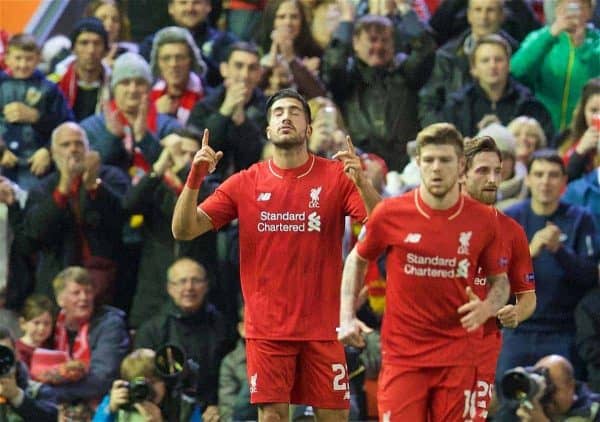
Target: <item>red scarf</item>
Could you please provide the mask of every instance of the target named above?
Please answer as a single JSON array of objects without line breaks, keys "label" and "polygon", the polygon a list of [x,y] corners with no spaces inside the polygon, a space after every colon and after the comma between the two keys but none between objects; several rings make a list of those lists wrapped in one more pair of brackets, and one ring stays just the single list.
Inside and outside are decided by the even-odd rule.
[{"label": "red scarf", "polygon": [[[194,106],[198,101],[204,98],[204,92],[201,80],[194,72],[190,72],[187,85],[182,95],[178,99],[178,107],[176,113],[176,117],[181,124],[185,125]],[[153,105],[160,97],[167,94],[167,83],[161,78],[152,88],[150,95],[150,100]]]},{"label": "red scarf", "polygon": [[57,318],[55,329],[55,349],[66,352],[73,358],[82,362],[89,367],[91,359],[91,352],[88,341],[89,321],[80,326],[74,341],[72,349],[69,348],[69,339],[65,323],[65,314],[63,310],[61,310]]},{"label": "red scarf", "polygon": [[[76,69],[76,60],[72,60],[68,65],[65,72],[57,83],[59,88],[65,96],[68,102],[70,108],[73,108],[76,101],[78,83],[78,79]],[[100,87],[99,100],[97,103],[96,112],[100,111],[101,98],[104,98],[103,90],[104,92],[108,84],[108,72],[107,68],[103,66],[102,83]],[[107,92],[105,96],[109,96]]]}]

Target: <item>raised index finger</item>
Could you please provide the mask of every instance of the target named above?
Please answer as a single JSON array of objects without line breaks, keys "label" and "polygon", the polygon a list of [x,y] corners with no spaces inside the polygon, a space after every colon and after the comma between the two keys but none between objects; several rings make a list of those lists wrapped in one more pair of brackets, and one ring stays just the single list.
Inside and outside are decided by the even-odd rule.
[{"label": "raised index finger", "polygon": [[355,149],[351,140],[351,139],[349,135],[346,136],[346,141],[348,149],[348,150],[350,153],[355,154]]},{"label": "raised index finger", "polygon": [[209,130],[206,128],[205,128],[203,133],[202,142],[202,147],[207,146],[208,146],[209,142]]}]

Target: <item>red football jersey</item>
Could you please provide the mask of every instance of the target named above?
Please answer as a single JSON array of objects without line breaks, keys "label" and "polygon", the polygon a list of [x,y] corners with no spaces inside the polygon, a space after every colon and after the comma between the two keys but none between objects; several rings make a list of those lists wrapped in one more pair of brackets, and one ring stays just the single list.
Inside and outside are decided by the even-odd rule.
[{"label": "red football jersey", "polygon": [[387,250],[387,263],[388,277],[386,289],[386,308],[382,330],[382,353],[384,362],[405,366],[424,367],[472,365],[475,351],[473,338],[482,335],[482,330],[469,334],[461,325],[457,309],[468,301],[465,288],[471,286],[478,266],[482,267],[489,276],[506,272],[506,260],[502,255],[504,248],[498,234],[497,220],[492,209],[462,195],[454,206],[446,210],[435,210],[426,205],[416,189],[400,197],[385,200],[376,207],[368,221],[357,245],[357,253],[365,259],[370,260]]},{"label": "red football jersey", "polygon": [[339,319],[339,304],[342,264],[342,240],[346,215],[363,220],[367,217],[364,205],[355,186],[344,173],[340,162],[317,157],[311,154],[306,164],[294,169],[279,169],[271,160],[259,163],[230,177],[208,198],[199,206],[210,218],[216,230],[235,218],[239,219],[240,267],[242,291],[245,303],[245,326],[247,338],[289,340],[336,340],[336,329]]},{"label": "red football jersey", "polygon": [[[495,209],[501,233],[506,249],[505,254],[507,261],[507,274],[510,282],[511,294],[518,294],[535,291],[535,283],[533,267],[529,251],[529,244],[526,234],[523,229],[517,222],[500,211]],[[495,372],[496,361],[501,343],[498,338],[498,327],[495,318],[490,318],[484,326],[484,335],[478,348],[481,352],[477,354],[486,370]],[[486,297],[488,288],[486,278],[482,276],[481,268],[474,280],[474,290],[482,299]]]}]

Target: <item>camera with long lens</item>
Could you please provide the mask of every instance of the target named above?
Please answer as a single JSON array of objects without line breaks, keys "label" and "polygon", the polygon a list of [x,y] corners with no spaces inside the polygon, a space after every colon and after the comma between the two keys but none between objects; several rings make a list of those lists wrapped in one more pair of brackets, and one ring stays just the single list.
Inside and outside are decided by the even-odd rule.
[{"label": "camera with long lens", "polygon": [[548,404],[551,400],[556,388],[550,377],[548,368],[542,367],[538,368],[530,367],[518,367],[505,372],[501,380],[500,386],[501,392],[504,398],[510,401],[515,401],[529,408],[533,408],[533,400],[538,398],[541,405]]},{"label": "camera with long lens", "polygon": [[16,360],[15,355],[12,349],[3,345],[0,345],[0,377],[4,376],[8,374],[15,368]]},{"label": "camera with long lens", "polygon": [[199,372],[199,365],[192,359],[187,358],[184,351],[180,348],[172,344],[167,344],[156,350],[155,363],[156,370],[159,375],[167,384],[172,386],[183,393],[192,397],[196,395]]}]

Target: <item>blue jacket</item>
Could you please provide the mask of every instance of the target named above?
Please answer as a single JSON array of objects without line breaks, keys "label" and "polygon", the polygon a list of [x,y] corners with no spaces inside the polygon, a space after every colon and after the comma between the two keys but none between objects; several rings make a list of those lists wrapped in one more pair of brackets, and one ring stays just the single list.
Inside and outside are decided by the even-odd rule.
[{"label": "blue jacket", "polygon": [[88,339],[91,350],[91,360],[88,374],[80,381],[59,385],[47,385],[45,389],[40,390],[38,399],[49,399],[58,403],[66,403],[78,400],[87,400],[100,398],[110,390],[113,380],[117,379],[121,362],[128,352],[130,343],[129,336],[125,322],[125,315],[123,311],[109,306],[99,307],[91,318]]},{"label": "blue jacket", "polygon": [[545,227],[548,221],[556,224],[563,234],[562,247],[554,254],[544,249],[533,261],[536,284],[537,305],[534,314],[515,330],[543,332],[574,330],[574,311],[577,304],[584,294],[598,284],[598,275],[597,262],[600,255],[593,217],[584,208],[562,202],[551,216],[538,216],[531,210],[531,200],[527,199],[507,209],[505,213],[517,221],[524,229],[530,242],[536,232]]},{"label": "blue jacket", "polygon": [[567,189],[562,198],[565,202],[572,204],[581,206],[585,208],[591,213],[595,220],[596,226],[600,228],[600,186],[598,180],[598,174],[600,169],[595,169],[583,177],[576,180],[568,184]]},{"label": "blue jacket", "polygon": [[0,111],[11,102],[20,102],[34,108],[39,112],[39,119],[35,124],[23,123],[10,123],[5,120],[4,114],[0,112],[0,135],[4,140],[8,149],[20,159],[16,168],[6,169],[5,175],[14,180],[27,190],[32,185],[33,180],[27,160],[39,148],[49,146],[51,133],[54,128],[65,121],[73,121],[74,117],[65,98],[56,85],[46,79],[42,73],[36,70],[28,79],[15,79],[0,71]]}]

